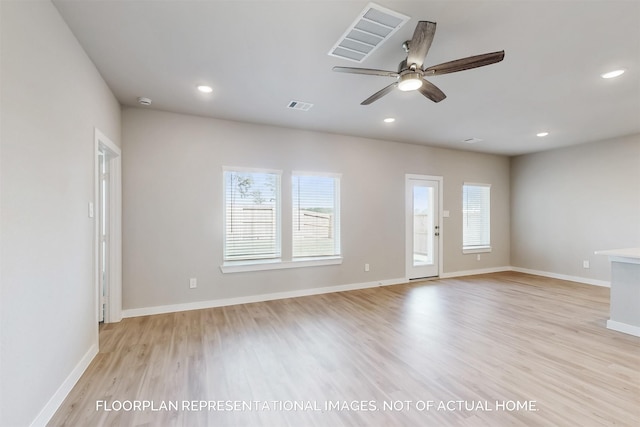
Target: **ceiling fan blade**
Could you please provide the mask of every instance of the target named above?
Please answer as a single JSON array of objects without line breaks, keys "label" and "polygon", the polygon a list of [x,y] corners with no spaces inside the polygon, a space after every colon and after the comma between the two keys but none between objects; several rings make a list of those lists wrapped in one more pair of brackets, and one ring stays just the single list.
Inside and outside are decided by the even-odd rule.
[{"label": "ceiling fan blade", "polygon": [[392,71],[381,70],[375,69],[357,68],[349,67],[341,67],[335,66],[332,71],[347,73],[360,74],[382,76],[393,77],[397,77],[400,75],[396,72]]},{"label": "ceiling fan blade", "polygon": [[452,61],[429,67],[424,70],[426,74],[433,75],[438,75],[456,72],[488,65],[502,61],[504,57],[504,51],[498,51],[464,58]]},{"label": "ceiling fan blade", "polygon": [[398,82],[394,82],[381,90],[377,92],[362,102],[361,105],[368,105],[379,99],[394,90],[398,84]]},{"label": "ceiling fan blade", "polygon": [[409,43],[409,49],[407,59],[407,64],[410,68],[411,64],[416,64],[417,68],[422,68],[426,56],[433,40],[436,28],[436,23],[428,21],[419,21],[414,32],[413,37]]},{"label": "ceiling fan blade", "polygon": [[436,86],[427,80],[423,79],[422,86],[417,90],[421,93],[426,97],[433,101],[437,103],[441,101],[446,98],[446,95]]}]

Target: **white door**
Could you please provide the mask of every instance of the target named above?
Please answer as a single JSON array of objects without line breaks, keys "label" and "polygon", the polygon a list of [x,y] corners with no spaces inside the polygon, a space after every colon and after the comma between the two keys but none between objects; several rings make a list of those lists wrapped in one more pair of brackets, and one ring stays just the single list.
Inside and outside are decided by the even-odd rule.
[{"label": "white door", "polygon": [[438,276],[440,259],[439,255],[440,247],[440,213],[439,206],[440,196],[439,191],[442,178],[416,175],[406,175],[406,274],[408,279],[414,279]]}]

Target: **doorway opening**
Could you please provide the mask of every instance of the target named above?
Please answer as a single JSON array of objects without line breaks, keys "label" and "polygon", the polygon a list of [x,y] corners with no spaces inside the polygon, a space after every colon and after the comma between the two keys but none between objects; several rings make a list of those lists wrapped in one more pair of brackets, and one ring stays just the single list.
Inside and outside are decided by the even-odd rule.
[{"label": "doorway opening", "polygon": [[111,323],[121,321],[121,265],[122,261],[121,254],[121,150],[101,132],[96,129],[95,134],[95,272],[97,318],[98,322]]}]

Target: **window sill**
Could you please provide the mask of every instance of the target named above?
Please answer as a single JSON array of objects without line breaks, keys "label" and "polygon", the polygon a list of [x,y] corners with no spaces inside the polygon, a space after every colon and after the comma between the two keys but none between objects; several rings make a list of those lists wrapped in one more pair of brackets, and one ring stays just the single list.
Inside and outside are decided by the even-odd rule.
[{"label": "window sill", "polygon": [[486,253],[488,253],[492,252],[492,248],[489,246],[484,246],[486,247],[481,247],[463,248],[463,254]]},{"label": "window sill", "polygon": [[239,261],[227,262],[220,266],[221,272],[225,274],[230,273],[273,270],[284,269],[309,267],[333,265],[337,265],[342,264],[343,257],[339,256],[335,256],[333,257],[311,258],[303,258],[298,260],[288,261],[283,261],[279,259],[275,260],[255,261]]}]

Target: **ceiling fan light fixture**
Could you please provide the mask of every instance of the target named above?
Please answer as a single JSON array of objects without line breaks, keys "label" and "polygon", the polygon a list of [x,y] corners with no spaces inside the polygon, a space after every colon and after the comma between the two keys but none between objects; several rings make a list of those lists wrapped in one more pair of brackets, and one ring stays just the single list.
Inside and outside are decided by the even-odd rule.
[{"label": "ceiling fan light fixture", "polygon": [[410,91],[419,89],[422,85],[422,77],[420,73],[416,72],[412,72],[404,74],[400,78],[400,80],[398,85],[398,89],[402,91]]}]

